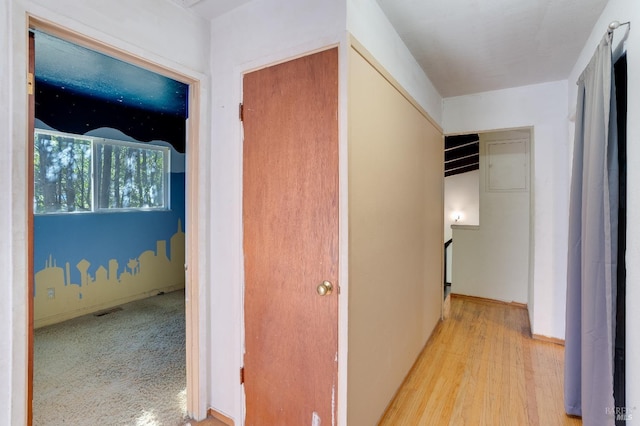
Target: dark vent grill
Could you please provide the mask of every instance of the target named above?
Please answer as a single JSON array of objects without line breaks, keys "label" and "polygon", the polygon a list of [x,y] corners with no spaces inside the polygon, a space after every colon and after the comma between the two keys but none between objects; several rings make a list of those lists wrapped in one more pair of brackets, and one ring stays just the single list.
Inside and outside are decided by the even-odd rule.
[{"label": "dark vent grill", "polygon": [[120,307],[115,307],[113,308],[101,311],[95,312],[93,315],[97,317],[105,316],[105,315],[124,310]]},{"label": "dark vent grill", "polygon": [[445,136],[445,177],[480,169],[479,168],[479,138],[478,134],[469,134],[471,135]]}]

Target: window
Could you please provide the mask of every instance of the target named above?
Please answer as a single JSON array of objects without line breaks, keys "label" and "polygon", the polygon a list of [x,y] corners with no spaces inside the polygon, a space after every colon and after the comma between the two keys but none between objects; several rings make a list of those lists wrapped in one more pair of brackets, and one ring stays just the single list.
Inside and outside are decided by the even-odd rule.
[{"label": "window", "polygon": [[35,133],[34,164],[34,174],[35,190],[34,209],[37,214],[49,213],[127,210],[135,209],[144,210],[169,209],[169,149],[165,147],[38,130]]}]

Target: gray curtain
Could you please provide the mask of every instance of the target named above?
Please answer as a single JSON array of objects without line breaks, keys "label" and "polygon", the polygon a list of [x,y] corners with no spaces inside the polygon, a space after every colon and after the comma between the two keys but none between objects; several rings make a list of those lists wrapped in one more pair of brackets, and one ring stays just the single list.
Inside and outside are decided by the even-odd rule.
[{"label": "gray curtain", "polygon": [[584,425],[602,426],[615,424],[615,407],[613,394],[617,257],[618,167],[615,88],[611,47],[612,35],[609,31],[600,43],[592,59],[579,79],[579,85],[575,126],[575,139],[570,201],[565,351],[565,409],[568,414],[582,416]]}]

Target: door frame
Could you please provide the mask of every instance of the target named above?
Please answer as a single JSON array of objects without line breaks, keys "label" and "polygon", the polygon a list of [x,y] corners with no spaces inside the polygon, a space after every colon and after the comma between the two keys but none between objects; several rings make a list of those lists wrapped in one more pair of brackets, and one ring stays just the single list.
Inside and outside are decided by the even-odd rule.
[{"label": "door frame", "polygon": [[[521,131],[528,132],[528,138],[527,159],[528,169],[527,173],[529,197],[529,216],[528,225],[529,241],[528,248],[527,295],[527,301],[526,305],[531,328],[534,323],[534,313],[531,307],[534,301],[535,291],[534,271],[535,263],[534,255],[535,241],[534,223],[535,217],[535,171],[534,158],[535,136],[535,125],[526,125],[518,127],[510,127],[491,129],[473,130],[449,133],[443,136],[453,136],[473,134],[497,134],[506,133],[512,131]],[[482,174],[480,169],[479,179],[485,178]],[[534,335],[534,336],[545,339],[544,336]],[[444,308],[444,299],[443,301],[443,310]]]},{"label": "door frame", "polygon": [[[297,54],[285,57],[244,71],[240,73],[241,99],[241,107],[245,102],[244,83],[245,77],[249,74],[261,71],[304,58],[335,49],[337,60],[337,101],[338,121],[336,135],[337,160],[336,165],[337,180],[336,185],[337,216],[336,235],[337,263],[335,280],[338,284],[335,290],[336,304],[336,342],[336,355],[340,360],[341,336],[340,320],[341,316],[341,306],[345,303],[341,298],[341,291],[346,289],[341,282],[343,271],[343,253],[341,245],[342,240],[343,224],[342,216],[343,212],[341,181],[343,163],[342,145],[341,106],[342,69],[340,65],[343,60],[343,48],[339,43],[336,43],[302,51]],[[242,316],[241,324],[243,345],[241,367],[242,400],[245,408],[242,413],[242,423],[246,421],[247,412],[246,408],[247,404],[246,391],[244,383],[244,371],[246,351],[246,294],[247,286],[245,266],[243,262],[242,269],[243,279],[241,288],[242,294],[242,304],[241,308]],[[337,362],[335,373],[336,382],[334,390],[338,395],[332,408],[334,418],[339,418],[341,411],[345,408],[341,402],[341,394],[340,365],[344,364],[345,372],[346,362]],[[244,135],[244,122],[243,124],[242,147],[241,155],[242,171],[241,178],[244,182],[246,170],[245,166]],[[241,222],[242,232],[244,236],[244,213]],[[245,121],[241,110],[240,121]],[[244,199],[244,187],[240,197]],[[245,248],[243,240],[243,253]]]},{"label": "door frame", "polygon": [[[346,405],[347,386],[348,298],[343,295],[348,294],[348,213],[347,180],[347,127],[343,124],[347,122],[347,107],[346,85],[348,66],[348,53],[352,44],[356,44],[365,51],[352,36],[327,39],[316,42],[305,43],[285,52],[280,51],[267,56],[248,61],[236,68],[238,93],[237,103],[243,103],[243,79],[246,74],[320,52],[334,48],[338,48],[338,152],[339,195],[338,200],[339,219],[338,232],[339,243],[338,280],[341,292],[338,296],[338,349],[337,396],[336,401],[337,410],[336,425],[346,424],[347,414]],[[244,270],[244,260],[239,265],[241,284],[236,295],[242,301],[239,305],[240,343],[238,365],[241,369],[244,365],[245,321],[244,295],[245,291]],[[239,423],[244,425],[245,417],[246,396],[243,383],[240,385],[239,402],[242,409]],[[243,137],[242,132],[238,136],[239,178],[242,182],[243,158]],[[240,239],[239,257],[243,258],[242,236]],[[240,235],[242,235],[243,221],[239,220]],[[243,192],[241,187],[237,194],[242,200]],[[372,63],[376,63],[372,55],[368,56]],[[209,410],[211,414],[218,414],[213,410]]]},{"label": "door frame", "polygon": [[[200,170],[198,166],[199,161],[201,100],[201,81],[205,76],[194,77],[160,64],[152,62],[139,56],[58,24],[27,13],[26,37],[30,29],[36,29],[140,67],[189,85],[189,97],[188,104],[189,116],[186,127],[186,145],[185,238],[185,299],[187,414],[197,419],[205,417],[207,408],[203,399],[201,378],[206,368],[200,355],[204,342],[200,340],[202,324],[200,303],[206,299],[201,292],[205,289],[198,284],[201,271],[197,248],[200,244],[199,212],[201,208],[199,181]],[[30,191],[25,213],[27,217],[27,268],[25,280],[28,287],[26,305],[27,342],[26,363],[27,368],[26,399],[26,413],[27,425],[33,425],[33,354],[34,350],[33,305],[34,276],[33,271],[33,249],[34,245],[32,192]],[[27,188],[32,189],[34,184],[32,148],[26,147],[26,175]],[[30,131],[33,121],[35,111],[28,110],[27,119]],[[29,67],[29,55],[27,55],[27,68]]]}]

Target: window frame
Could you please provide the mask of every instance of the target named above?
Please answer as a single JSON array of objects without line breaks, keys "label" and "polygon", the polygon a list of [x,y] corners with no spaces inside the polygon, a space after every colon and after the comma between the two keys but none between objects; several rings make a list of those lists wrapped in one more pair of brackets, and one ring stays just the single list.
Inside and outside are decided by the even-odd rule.
[{"label": "window frame", "polygon": [[[69,211],[62,210],[50,211],[38,211],[36,196],[37,192],[36,187],[35,166],[34,170],[34,215],[39,216],[73,214],[117,213],[130,212],[154,212],[171,210],[171,147],[150,142],[148,143],[75,134],[46,129],[34,128],[34,145],[38,139],[36,134],[45,134],[53,136],[71,138],[89,142],[90,159],[89,176],[91,193],[90,200],[90,209]],[[163,201],[163,206],[154,206],[100,207],[97,193],[99,185],[98,170],[98,161],[99,146],[107,146],[105,145],[162,152],[163,161],[162,174],[163,193],[162,197]],[[35,153],[32,159],[35,165]]]}]

